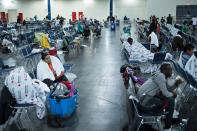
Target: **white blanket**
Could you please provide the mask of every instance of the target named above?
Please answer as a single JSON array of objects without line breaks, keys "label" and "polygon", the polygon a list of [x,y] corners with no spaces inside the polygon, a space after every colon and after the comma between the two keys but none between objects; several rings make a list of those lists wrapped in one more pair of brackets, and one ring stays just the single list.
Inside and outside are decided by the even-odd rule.
[{"label": "white blanket", "polygon": [[152,60],[154,56],[154,53],[152,53],[144,47],[141,43],[137,42],[133,43],[128,51],[129,51],[130,57],[129,59],[130,61],[135,60],[142,62],[145,62],[149,60]]},{"label": "white blanket", "polygon": [[191,57],[186,64],[185,69],[188,73],[190,73],[197,81],[197,57],[196,59],[195,55],[192,55]]},{"label": "white blanket", "polygon": [[35,104],[37,105],[36,110],[37,108],[37,116],[40,120],[41,119],[45,116],[46,112],[45,104],[44,104],[46,101],[46,97],[50,91],[46,84],[38,80],[32,80],[30,76],[25,71],[23,67],[19,67],[10,72],[10,74],[6,77],[5,84],[8,88],[13,97],[16,99],[18,105],[19,104]]},{"label": "white blanket", "polygon": [[[142,73],[149,73],[157,70],[157,65],[153,65],[149,62],[147,61],[152,60],[153,60],[154,56],[154,53],[151,52],[144,47],[141,43],[137,42],[136,42],[131,45],[127,42],[124,42],[123,45],[124,48],[128,51],[130,56],[129,61],[137,61],[141,62],[140,64],[140,68]],[[171,56],[168,52],[165,59],[172,59],[172,54]]]},{"label": "white blanket", "polygon": [[[45,79],[55,80],[55,78],[53,73],[50,69],[47,63],[42,60],[41,59],[37,66],[37,78],[42,81]],[[64,68],[63,65],[59,59],[53,56],[50,56],[52,64],[53,67],[56,72],[57,76],[58,76],[62,73],[60,72],[64,72]]]},{"label": "white blanket", "polygon": [[170,31],[170,33],[174,36],[176,36],[179,30],[172,25],[168,24],[166,26]]}]

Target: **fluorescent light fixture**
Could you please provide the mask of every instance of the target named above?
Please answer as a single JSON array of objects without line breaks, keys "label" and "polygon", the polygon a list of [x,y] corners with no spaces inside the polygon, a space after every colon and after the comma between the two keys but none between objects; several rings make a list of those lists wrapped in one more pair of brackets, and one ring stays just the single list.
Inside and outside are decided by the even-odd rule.
[{"label": "fluorescent light fixture", "polygon": [[8,7],[10,7],[14,5],[15,1],[13,0],[2,0],[2,5],[7,8]]},{"label": "fluorescent light fixture", "polygon": [[92,5],[93,4],[93,0],[84,0],[84,3],[87,5]]},{"label": "fluorescent light fixture", "polygon": [[138,4],[138,0],[123,0],[124,4],[127,5],[134,5]]}]

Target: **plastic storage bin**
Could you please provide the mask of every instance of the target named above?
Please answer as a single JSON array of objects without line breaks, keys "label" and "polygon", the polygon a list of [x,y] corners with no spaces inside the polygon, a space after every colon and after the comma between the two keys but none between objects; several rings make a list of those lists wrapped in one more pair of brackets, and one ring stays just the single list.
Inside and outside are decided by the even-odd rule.
[{"label": "plastic storage bin", "polygon": [[73,96],[72,97],[63,99],[59,99],[51,98],[50,96],[48,97],[49,107],[49,113],[54,116],[62,117],[62,118],[71,116],[75,111],[76,109],[77,98],[77,94]]}]

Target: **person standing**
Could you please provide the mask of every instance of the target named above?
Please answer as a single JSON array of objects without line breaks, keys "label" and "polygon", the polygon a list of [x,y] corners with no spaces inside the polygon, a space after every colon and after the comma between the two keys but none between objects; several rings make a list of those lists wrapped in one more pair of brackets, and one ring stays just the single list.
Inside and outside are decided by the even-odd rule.
[{"label": "person standing", "polygon": [[172,26],[172,17],[170,13],[169,16],[167,18],[167,24],[171,24]]},{"label": "person standing", "polygon": [[152,19],[152,22],[149,27],[149,34],[153,33],[152,32],[157,30],[157,21],[154,19]]},{"label": "person standing", "polygon": [[162,26],[163,25],[165,24],[165,20],[164,17],[162,17],[160,23],[161,21]]},{"label": "person standing", "polygon": [[158,36],[156,34],[156,30],[152,31],[148,38],[150,42],[150,50],[154,52],[157,52],[159,48],[159,43]]},{"label": "person standing", "polygon": [[195,15],[192,19],[193,33],[192,31],[193,35],[195,35],[196,28],[197,22],[197,17]]},{"label": "person standing", "polygon": [[20,35],[21,29],[21,19],[18,15],[17,20],[16,26],[19,33]]}]

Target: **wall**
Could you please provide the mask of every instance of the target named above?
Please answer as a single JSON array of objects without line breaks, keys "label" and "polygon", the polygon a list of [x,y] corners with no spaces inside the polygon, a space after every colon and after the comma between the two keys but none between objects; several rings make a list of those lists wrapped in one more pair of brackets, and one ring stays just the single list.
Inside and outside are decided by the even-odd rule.
[{"label": "wall", "polygon": [[[117,15],[119,19],[121,19],[126,15],[131,18],[138,18],[136,17],[145,18],[149,18],[149,16],[154,14],[160,17],[168,15],[170,12],[174,17],[176,13],[176,5],[184,5],[188,3],[191,4],[197,4],[197,0],[114,0],[114,15]],[[109,14],[109,0],[51,0],[52,6],[52,16],[53,18],[57,16],[59,14],[65,17],[70,18],[71,18],[71,12],[73,11],[80,12],[78,11],[83,11],[86,17],[90,18],[96,18],[102,20],[102,19],[106,19]],[[6,11],[9,9],[17,9],[18,13],[23,11],[24,15],[24,18],[28,18],[33,17],[36,13],[39,19],[43,19],[47,14],[47,0],[0,0],[0,11]]]},{"label": "wall", "polygon": [[[109,10],[108,0],[51,0],[51,4],[52,18],[56,17],[59,13],[59,15],[67,18],[71,18],[72,11],[80,12],[80,11],[84,12],[85,17],[90,18],[94,18],[102,20],[107,18]],[[19,13],[20,12],[23,12],[24,14],[24,18],[31,18],[35,15],[39,16],[38,17],[38,19],[43,19],[47,14],[47,0],[17,0],[13,3],[15,4],[8,4],[6,7],[0,8],[0,11],[7,11],[7,9],[17,9]],[[9,1],[7,0],[0,0],[1,1]]]},{"label": "wall", "polygon": [[54,17],[58,15],[59,14],[64,16],[71,17],[72,11],[80,12],[84,12],[85,17],[90,18],[94,18],[102,20],[102,19],[106,19],[108,15],[109,9],[109,7],[108,0],[52,0],[52,17]]},{"label": "wall", "polygon": [[16,9],[16,1],[11,0],[13,1],[9,0],[0,0],[0,11],[4,11],[4,12],[8,10],[6,9]]},{"label": "wall", "polygon": [[163,16],[167,16],[169,13],[173,15],[171,16],[176,16],[176,5],[184,5],[188,4],[197,5],[197,0],[147,0],[147,17],[152,16],[150,15],[155,15],[160,17]]},{"label": "wall", "polygon": [[147,8],[146,4],[147,0],[114,0],[114,15],[117,15],[121,20],[126,15],[128,17],[132,19],[135,18],[139,17],[140,18],[146,18],[147,13],[146,10],[147,12],[146,6]]},{"label": "wall", "polygon": [[48,14],[47,7],[47,1],[45,0],[18,0],[16,4],[18,12],[20,12],[24,14],[24,18],[26,19],[27,18],[32,18],[36,15],[37,15],[39,19],[43,19]]}]

